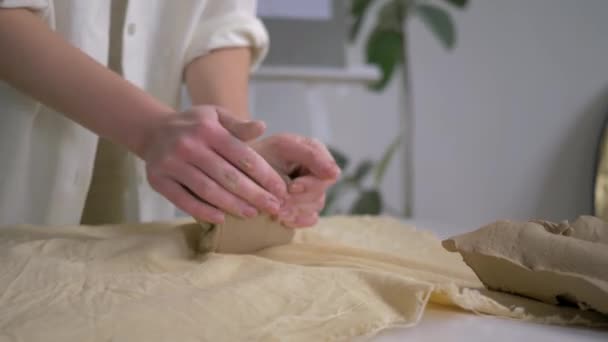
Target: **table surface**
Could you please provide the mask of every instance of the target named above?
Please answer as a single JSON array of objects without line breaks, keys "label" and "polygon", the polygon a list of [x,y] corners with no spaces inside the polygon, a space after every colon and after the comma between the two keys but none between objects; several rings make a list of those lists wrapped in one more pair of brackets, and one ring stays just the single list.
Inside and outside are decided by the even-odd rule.
[{"label": "table surface", "polygon": [[397,328],[385,330],[370,340],[377,342],[418,341],[416,342],[437,341],[464,342],[485,341],[499,342],[508,341],[533,341],[538,342],[579,341],[583,342],[588,341],[608,341],[608,330],[589,329],[580,327],[572,327],[538,324],[488,316],[480,316],[462,311],[450,310],[434,304],[430,304],[425,311],[423,318],[419,324],[412,328]]},{"label": "table surface", "polygon": [[[561,326],[538,324],[489,316],[482,316],[433,304],[429,304],[420,323],[413,328],[395,328],[385,330],[370,340],[377,342],[415,341],[419,342],[432,341],[468,342],[483,341],[501,342],[506,341],[533,341],[537,342],[550,341],[608,341],[608,330],[591,329],[579,327]],[[430,230],[436,233],[441,239],[472,230],[471,228],[455,226],[430,220],[406,220],[405,223],[413,225],[420,229]]]}]

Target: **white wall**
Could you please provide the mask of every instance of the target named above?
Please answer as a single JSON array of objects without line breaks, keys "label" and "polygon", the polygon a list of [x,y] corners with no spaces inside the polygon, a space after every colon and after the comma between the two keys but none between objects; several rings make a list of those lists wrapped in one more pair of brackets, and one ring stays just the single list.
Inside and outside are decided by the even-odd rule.
[{"label": "white wall", "polygon": [[590,212],[594,153],[601,123],[608,110],[607,92],[608,80],[608,0],[573,1],[569,0],[473,0],[469,9],[461,13],[455,13],[460,38],[456,50],[447,54],[418,21],[410,24],[411,62],[415,117],[414,196],[414,216],[455,223],[477,225],[500,218],[526,219],[533,216],[559,220]]},{"label": "white wall", "polygon": [[[560,220],[591,212],[592,185],[594,155],[601,124],[608,111],[608,1],[602,0],[473,0],[465,12],[453,11],[458,27],[459,41],[455,51],[446,52],[419,21],[413,20],[409,26],[411,63],[415,122],[413,211],[415,218],[449,223],[459,227],[470,228],[500,218],[523,219],[534,217]],[[332,137],[328,142],[343,149],[355,160],[378,156],[398,131],[401,106],[402,85],[398,77],[383,94],[375,94],[360,86],[337,87],[323,84],[318,92],[331,118]],[[289,130],[310,135],[306,88],[299,84],[254,81],[255,112],[258,117],[268,120],[272,131]],[[397,159],[390,170],[383,188],[391,207],[401,208],[403,204],[403,172]],[[360,45],[348,49],[347,58],[352,65],[362,62]]]}]

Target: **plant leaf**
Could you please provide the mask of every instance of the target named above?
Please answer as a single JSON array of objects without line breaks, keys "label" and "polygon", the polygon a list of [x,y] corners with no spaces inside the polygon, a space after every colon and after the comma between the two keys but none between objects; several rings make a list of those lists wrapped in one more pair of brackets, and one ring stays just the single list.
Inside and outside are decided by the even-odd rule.
[{"label": "plant leaf", "polygon": [[336,164],[341,168],[339,169],[343,170],[348,166],[349,162],[349,160],[347,156],[343,153],[336,149],[332,147],[328,147],[328,149],[333,158],[336,162]]},{"label": "plant leaf", "polygon": [[442,44],[448,49],[452,49],[455,45],[456,39],[455,26],[449,12],[437,6],[425,3],[417,4],[415,12],[420,17],[427,27]]},{"label": "plant leaf", "polygon": [[356,215],[379,215],[382,211],[382,199],[380,193],[376,190],[367,190],[362,192],[351,208],[350,213]]},{"label": "plant leaf", "polygon": [[401,135],[398,135],[388,147],[385,151],[383,156],[376,166],[374,172],[374,178],[375,186],[379,187],[383,179],[387,169],[395,153],[401,142]]},{"label": "plant leaf", "polygon": [[392,77],[396,66],[404,61],[402,60],[403,52],[403,34],[400,32],[383,30],[376,28],[372,33],[369,38],[366,45],[366,51],[367,63],[378,66],[382,74],[380,80],[370,85],[370,88],[377,91],[384,89]]},{"label": "plant leaf", "polygon": [[371,90],[382,91],[391,79],[397,65],[403,63],[404,36],[403,31],[403,27],[407,10],[407,7],[402,0],[391,0],[384,4],[380,9],[378,13],[374,28],[368,38],[366,45],[366,57],[367,63],[376,65],[380,70],[382,74],[380,80],[370,85]]},{"label": "plant leaf", "polygon": [[392,0],[383,5],[378,12],[376,23],[376,27],[382,30],[393,31],[398,32],[402,32],[406,10],[407,8],[401,0]]},{"label": "plant leaf", "polygon": [[352,183],[359,184],[372,169],[374,165],[372,161],[368,160],[363,160],[358,166],[354,173],[349,179]]},{"label": "plant leaf", "polygon": [[453,6],[458,8],[461,9],[465,8],[468,4],[468,0],[443,0]]},{"label": "plant leaf", "polygon": [[363,22],[366,12],[373,0],[351,0],[351,5],[350,12],[354,20],[349,33],[349,38],[352,42],[355,40],[360,31],[361,26]]}]

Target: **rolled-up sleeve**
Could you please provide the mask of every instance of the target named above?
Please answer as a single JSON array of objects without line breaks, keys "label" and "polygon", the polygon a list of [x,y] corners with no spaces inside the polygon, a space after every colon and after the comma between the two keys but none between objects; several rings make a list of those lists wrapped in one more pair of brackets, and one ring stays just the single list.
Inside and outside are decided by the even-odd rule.
[{"label": "rolled-up sleeve", "polygon": [[0,0],[0,9],[6,9],[25,8],[31,10],[36,13],[42,16],[48,16],[50,9],[50,5],[49,0]]},{"label": "rolled-up sleeve", "polygon": [[209,0],[196,27],[189,45],[186,51],[185,60],[186,65],[196,58],[206,54],[215,49],[230,47],[249,47],[252,52],[252,69],[256,68],[261,62],[267,53],[269,45],[269,39],[268,34],[263,24],[256,16],[256,0]]}]

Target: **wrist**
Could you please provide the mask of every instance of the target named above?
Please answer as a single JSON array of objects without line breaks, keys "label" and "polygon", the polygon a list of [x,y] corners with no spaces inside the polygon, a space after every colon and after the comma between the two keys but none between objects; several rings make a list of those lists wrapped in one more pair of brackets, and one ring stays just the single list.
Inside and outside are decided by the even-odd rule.
[{"label": "wrist", "polygon": [[118,143],[124,146],[131,152],[139,157],[139,158],[144,159],[147,149],[157,134],[158,130],[171,115],[176,113],[168,108],[163,110],[158,110],[148,111],[141,115],[135,115],[132,121],[127,124],[123,125],[119,128],[119,133],[120,135],[117,140]]}]

